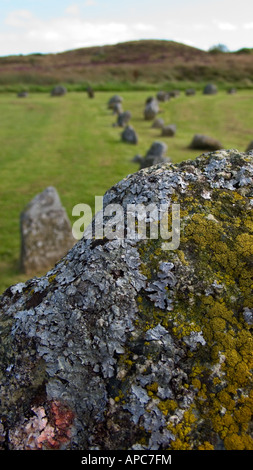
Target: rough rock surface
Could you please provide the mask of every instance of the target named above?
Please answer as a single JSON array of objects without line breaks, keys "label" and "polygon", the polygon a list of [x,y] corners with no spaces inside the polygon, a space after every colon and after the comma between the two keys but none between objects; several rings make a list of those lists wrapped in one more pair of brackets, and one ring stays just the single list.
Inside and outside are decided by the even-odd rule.
[{"label": "rough rock surface", "polygon": [[[141,170],[121,181],[104,195],[104,204],[117,203],[126,208],[129,203],[180,203],[181,236],[179,248],[165,251],[162,238],[146,240],[122,239],[81,239],[47,275],[9,288],[0,299],[1,416],[0,441],[4,449],[216,449],[253,449],[252,407],[253,403],[252,371],[253,367],[253,306],[252,287],[253,265],[253,155],[223,150],[180,163],[163,165]],[[170,227],[171,217],[170,210],[168,216]]]},{"label": "rough rock surface", "polygon": [[42,272],[52,268],[59,259],[66,254],[73,245],[75,241],[72,235],[72,228],[66,212],[61,203],[59,195],[57,191],[54,187],[48,187],[41,193],[34,197],[21,214],[20,218],[21,234],[21,267],[22,271],[28,274],[42,273]]}]

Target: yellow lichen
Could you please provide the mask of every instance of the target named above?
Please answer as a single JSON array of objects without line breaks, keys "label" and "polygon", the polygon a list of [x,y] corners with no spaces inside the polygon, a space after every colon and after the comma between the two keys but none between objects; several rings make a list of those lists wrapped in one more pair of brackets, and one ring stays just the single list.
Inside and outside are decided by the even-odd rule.
[{"label": "yellow lichen", "polygon": [[[205,341],[205,346],[199,349],[199,355],[192,351],[188,350],[188,359],[193,361],[191,370],[188,374],[188,387],[195,392],[194,406],[201,419],[211,425],[212,433],[218,434],[226,449],[252,449],[252,440],[249,435],[252,418],[253,400],[252,384],[253,356],[252,326],[245,322],[242,311],[244,307],[253,308],[253,267],[252,263],[253,247],[253,217],[252,210],[247,210],[247,198],[235,191],[213,189],[212,199],[199,204],[194,195],[186,195],[180,203],[185,208],[181,213],[181,225],[182,229],[179,249],[172,252],[161,252],[159,243],[151,241],[144,243],[141,254],[143,262],[143,272],[149,279],[153,279],[158,269],[160,261],[171,261],[177,266],[180,262],[181,272],[190,268],[193,281],[185,297],[180,290],[174,292],[174,303],[172,312],[161,311],[154,308],[151,302],[145,304],[146,300],[141,302],[141,313],[148,318],[148,325],[155,325],[160,321],[178,341],[183,342],[193,332],[201,332]],[[195,414],[188,410],[192,418],[191,423],[185,412],[183,418],[176,426],[168,425],[176,437],[172,444],[173,449],[192,449],[192,436],[194,432]],[[169,420],[173,410],[169,406],[169,400],[160,400],[158,407]],[[198,450],[213,449],[213,440],[199,437]],[[156,392],[149,389],[154,398]],[[178,201],[178,197],[174,195],[174,201]],[[175,407],[178,400],[174,400]],[[198,281],[194,284],[196,277]]]}]

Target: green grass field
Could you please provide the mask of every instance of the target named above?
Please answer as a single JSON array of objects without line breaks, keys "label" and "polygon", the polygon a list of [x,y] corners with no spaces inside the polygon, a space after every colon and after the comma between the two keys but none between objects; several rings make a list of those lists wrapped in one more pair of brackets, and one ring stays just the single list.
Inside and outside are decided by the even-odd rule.
[{"label": "green grass field", "polygon": [[0,170],[1,174],[0,203],[1,214],[0,223],[0,293],[10,285],[28,278],[19,271],[20,239],[19,219],[21,211],[34,196],[50,185],[55,186],[68,213],[70,220],[74,221],[71,214],[73,206],[80,202],[88,204],[94,209],[95,195],[101,196],[114,184],[129,174],[138,170],[138,166],[130,161],[137,153],[144,155],[154,140],[162,140],[168,144],[168,154],[174,162],[195,158],[200,152],[187,149],[195,133],[203,133],[220,139],[225,148],[235,148],[244,151],[253,137],[253,91],[240,91],[233,96],[221,91],[215,96],[207,96],[199,92],[194,96],[186,97],[183,93],[177,98],[160,104],[161,115],[167,125],[173,123],[178,127],[174,138],[161,137],[161,130],[151,128],[152,122],[143,120],[144,101],[153,92],[122,92],[124,110],[129,110],[132,114],[131,124],[137,132],[139,139],[138,145],[132,145],[121,142],[120,137],[122,129],[111,125],[117,120],[107,108],[108,99],[112,96],[112,92],[98,92],[93,100],[89,99],[85,93],[70,93],[60,98],[51,98],[49,94],[30,94],[26,99],[21,99],[10,93],[0,94]]}]

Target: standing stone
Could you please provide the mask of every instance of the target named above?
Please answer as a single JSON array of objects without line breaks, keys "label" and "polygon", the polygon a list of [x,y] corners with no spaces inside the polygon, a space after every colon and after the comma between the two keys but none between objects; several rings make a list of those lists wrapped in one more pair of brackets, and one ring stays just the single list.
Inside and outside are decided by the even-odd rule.
[{"label": "standing stone", "polygon": [[51,92],[51,96],[62,96],[66,94],[67,93],[67,89],[63,86],[62,85],[58,85],[54,87]]},{"label": "standing stone", "polygon": [[121,127],[125,127],[128,123],[131,118],[131,112],[129,111],[124,111],[126,112],[119,113],[118,116],[117,121],[115,125]]},{"label": "standing stone", "polygon": [[217,89],[216,85],[210,83],[206,85],[203,91],[203,94],[207,94],[210,95],[215,94],[217,93]]},{"label": "standing stone", "polygon": [[17,97],[22,98],[26,98],[28,96],[28,92],[26,91],[20,91],[17,95]]},{"label": "standing stone", "polygon": [[249,144],[246,150],[246,152],[251,151],[249,150],[253,150],[253,139]]},{"label": "standing stone", "polygon": [[187,89],[185,91],[185,95],[188,96],[192,96],[196,94],[196,90],[192,88]]},{"label": "standing stone", "polygon": [[151,127],[154,128],[162,129],[164,126],[164,120],[161,118],[156,118],[153,123]]},{"label": "standing stone", "polygon": [[21,270],[26,273],[40,273],[54,266],[57,261],[64,256],[74,243],[71,226],[65,210],[62,206],[58,193],[54,187],[48,187],[41,193],[36,196],[27,206],[20,216],[21,234]]},{"label": "standing stone", "polygon": [[180,95],[180,91],[178,90],[173,90],[169,92],[169,97],[174,98],[178,97]]},{"label": "standing stone", "polygon": [[157,100],[160,101],[164,102],[169,100],[170,98],[169,93],[162,90],[158,92],[156,96]]},{"label": "standing stone", "polygon": [[118,102],[114,104],[111,108],[113,112],[113,115],[118,115],[122,113],[123,113],[123,108],[121,103],[119,102]]},{"label": "standing stone", "polygon": [[230,88],[229,88],[227,92],[229,94],[235,94],[237,91],[238,90],[234,87]]},{"label": "standing stone", "polygon": [[124,130],[121,134],[121,138],[124,142],[132,144],[137,144],[138,140],[138,136],[137,136],[136,132],[132,126],[128,125],[129,126],[126,126]]},{"label": "standing stone", "polygon": [[200,134],[195,134],[190,145],[190,148],[194,149],[203,150],[219,150],[223,148],[224,148],[221,142],[215,138]]},{"label": "standing stone", "polygon": [[145,168],[162,163],[168,163],[171,161],[169,157],[166,157],[167,147],[167,146],[164,142],[156,141],[151,145],[151,146],[144,157],[137,155],[132,159],[133,163],[139,163],[140,167],[140,169]]},{"label": "standing stone", "polygon": [[124,99],[120,96],[116,94],[117,95],[114,95],[109,99],[108,104],[108,108],[114,110],[116,104],[122,104],[123,100]]},{"label": "standing stone", "polygon": [[88,97],[90,98],[94,98],[95,95],[94,92],[93,88],[90,86],[88,86],[86,92],[87,90]]},{"label": "standing stone", "polygon": [[176,125],[172,124],[170,125],[164,126],[162,129],[162,136],[173,137],[175,135],[176,131]]},{"label": "standing stone", "polygon": [[145,120],[153,120],[156,116],[159,111],[159,106],[157,101],[155,98],[151,97],[146,102],[145,108],[144,111],[144,116]]}]

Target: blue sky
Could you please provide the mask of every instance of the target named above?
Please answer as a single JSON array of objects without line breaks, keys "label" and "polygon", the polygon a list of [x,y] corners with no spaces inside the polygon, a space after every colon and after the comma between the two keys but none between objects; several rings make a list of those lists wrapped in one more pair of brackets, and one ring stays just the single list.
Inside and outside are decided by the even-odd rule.
[{"label": "blue sky", "polygon": [[253,4],[252,0],[136,0],[129,0],[122,2],[116,0],[0,0],[0,55],[57,52],[94,45],[113,44],[130,40],[147,39],[167,39],[185,43],[206,50],[219,43],[224,44],[231,50],[237,50],[243,47],[253,47]]}]

